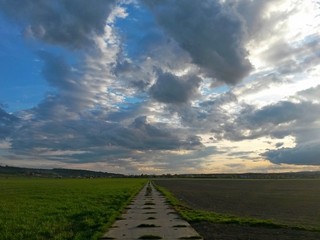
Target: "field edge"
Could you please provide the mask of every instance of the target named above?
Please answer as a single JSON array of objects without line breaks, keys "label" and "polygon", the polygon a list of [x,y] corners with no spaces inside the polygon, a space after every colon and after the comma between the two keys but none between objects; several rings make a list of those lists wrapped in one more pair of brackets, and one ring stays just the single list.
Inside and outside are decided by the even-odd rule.
[{"label": "field edge", "polygon": [[165,188],[158,185],[152,180],[153,185],[165,196],[167,200],[181,216],[182,218],[191,223],[203,222],[207,222],[219,224],[231,224],[244,225],[253,227],[274,228],[297,230],[312,232],[320,232],[320,229],[316,228],[300,226],[295,226],[279,223],[272,220],[267,220],[249,217],[241,217],[233,215],[223,214],[210,211],[201,210],[193,209],[186,204],[175,197],[174,194]]},{"label": "field edge", "polygon": [[93,238],[96,239],[101,239],[103,235],[107,232],[117,219],[118,218],[122,215],[126,208],[130,203],[135,196],[139,193],[148,182],[148,181],[146,178],[145,180],[137,190],[131,194],[131,195],[128,199],[123,205],[117,212],[117,214],[113,215],[109,220],[104,227],[104,228],[101,232],[97,232]]}]

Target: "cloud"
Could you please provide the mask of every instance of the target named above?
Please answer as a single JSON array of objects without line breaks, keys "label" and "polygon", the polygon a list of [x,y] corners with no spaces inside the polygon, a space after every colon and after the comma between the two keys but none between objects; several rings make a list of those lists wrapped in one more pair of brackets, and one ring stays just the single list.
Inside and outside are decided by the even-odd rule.
[{"label": "cloud", "polygon": [[264,107],[263,108],[253,112],[251,108],[244,109],[239,120],[244,122],[248,127],[251,126],[251,128],[262,126],[271,125],[276,126],[282,124],[289,124],[294,121],[298,121],[299,123],[304,122],[312,123],[313,121],[317,121],[320,110],[320,105],[308,102],[304,102],[296,103],[288,101],[283,101],[278,103]]},{"label": "cloud", "polygon": [[320,110],[320,105],[309,102],[304,102],[296,103],[288,101],[283,101],[276,104],[266,106],[260,109],[256,109],[252,106],[248,106],[243,109],[230,130],[225,132],[225,136],[232,140],[255,139],[264,136],[270,136],[274,138],[283,138],[290,135],[297,136],[303,135],[303,133],[307,133],[309,128],[314,128],[318,120],[318,113]]},{"label": "cloud", "polygon": [[320,35],[313,36],[309,36],[294,45],[284,40],[280,40],[273,44],[272,48],[268,49],[260,55],[266,62],[270,64],[277,62],[277,72],[283,75],[301,73],[308,71],[315,66],[319,65],[319,56],[320,46],[319,42],[320,38]]},{"label": "cloud", "polygon": [[265,157],[273,163],[278,164],[284,164],[307,165],[320,165],[320,143],[319,141],[317,142],[304,144],[300,144],[294,148],[283,148],[275,150],[270,150],[261,155]]},{"label": "cloud", "polygon": [[149,166],[152,170],[156,170],[156,172],[161,173],[184,173],[188,172],[193,173],[203,170],[203,168],[206,168],[206,158],[210,156],[215,156],[213,155],[220,154],[216,147],[202,147],[202,148],[190,151],[191,150],[185,150],[181,149],[173,151],[161,151],[160,154],[154,154],[154,152],[146,152],[141,156],[137,158],[144,166]]},{"label": "cloud", "polygon": [[[315,158],[319,144],[319,86],[302,91],[298,90],[313,85],[307,80],[318,77],[319,49],[319,37],[317,33],[289,36],[289,17],[298,13],[299,3],[290,5],[290,1],[214,0],[193,1],[189,0],[153,0],[135,1],[97,0],[89,2],[84,0],[59,0],[55,1],[35,0],[0,0],[0,12],[18,23],[35,50],[34,60],[39,60],[43,67],[41,72],[49,87],[44,99],[38,105],[11,115],[0,108],[0,137],[12,153],[11,159],[38,159],[42,158],[59,163],[105,163],[115,167],[120,166],[136,172],[154,167],[162,171],[200,169],[209,161],[215,164],[223,158],[243,160],[263,152],[261,156],[273,163],[318,164]],[[245,144],[245,139],[257,139],[259,145],[259,138],[270,139],[270,144],[262,149],[230,148],[223,152],[219,151],[218,146],[225,150],[223,144]],[[241,169],[242,165],[231,162],[228,166]],[[294,89],[289,89],[288,83],[296,84]],[[287,138],[295,142],[295,146],[288,144]],[[252,64],[258,64],[254,74]],[[304,153],[306,158],[301,160]]]},{"label": "cloud", "polygon": [[[70,48],[83,48],[84,52],[78,55],[80,59],[69,61],[70,57],[46,50],[38,51],[38,55],[44,63],[42,73],[47,82],[54,88],[38,106],[23,112],[29,116],[21,124],[19,130],[9,133],[12,140],[12,152],[18,155],[33,155],[38,154],[51,160],[68,162],[87,161],[98,161],[108,156],[106,161],[111,162],[121,159],[142,158],[139,154],[134,154],[134,151],[154,151],[184,149],[195,149],[202,146],[200,139],[189,134],[171,134],[175,130],[164,125],[156,126],[149,123],[145,117],[138,117],[142,113],[138,103],[136,109],[127,109],[125,116],[119,118],[125,107],[124,98],[135,92],[129,88],[131,81],[115,81],[115,73],[119,74],[119,79],[128,80],[124,76],[127,71],[129,76],[134,71],[142,77],[153,73],[152,67],[145,71],[133,64],[127,64],[125,56],[121,52],[121,45],[114,25],[114,19],[106,26],[108,12],[115,18],[114,13],[106,11],[104,15],[91,16],[91,7],[87,11],[80,9],[68,9],[73,4],[85,4],[84,2],[68,1],[58,1],[56,5],[44,2],[38,6],[43,12],[43,16],[31,15],[32,11],[27,11],[27,17],[18,11],[18,17],[26,20],[34,36],[44,42],[55,44]],[[81,21],[76,21],[77,25],[89,18],[90,21],[83,26],[87,32],[86,35],[77,36],[84,30],[72,24],[73,19],[81,15]],[[77,39],[70,38],[59,35],[59,31],[66,31],[75,26],[77,33],[71,32]],[[184,100],[188,100],[196,90],[190,90],[185,86]],[[59,22],[59,10],[65,10],[65,17],[71,21]],[[38,28],[34,25],[36,20],[46,31],[40,34],[35,32]],[[101,9],[107,5],[111,8],[111,2],[100,1]],[[193,81],[188,79],[185,84],[197,85],[198,78]],[[25,1],[26,8],[33,7],[33,2]],[[56,18],[49,27],[47,20],[51,18]],[[97,22],[103,18],[103,29]],[[183,86],[184,80],[178,79],[179,86]],[[11,7],[4,3],[8,9],[5,9],[9,15]],[[99,48],[99,52],[91,51],[91,48]],[[58,32],[55,27],[62,27]],[[90,18],[97,17],[96,21]],[[144,67],[148,65],[147,61]]]},{"label": "cloud", "polygon": [[307,4],[301,0],[296,1],[284,0],[260,1],[243,0],[241,1],[226,1],[233,5],[243,22],[247,33],[247,48],[250,53],[249,58],[255,67],[276,73],[283,79],[287,76],[298,75],[304,73],[308,74],[309,71],[319,64],[319,33],[317,30],[319,26],[318,14],[316,10],[317,6],[316,2],[310,2]]},{"label": "cloud", "polygon": [[[11,1],[1,0],[0,5],[0,11],[10,18],[16,21],[22,29],[37,40],[32,43],[42,50],[35,49],[36,56],[43,62],[42,75],[51,87],[50,92],[42,102],[36,107],[37,115],[46,114],[51,117],[60,118],[67,116],[75,116],[97,106],[107,108],[124,100],[118,96],[107,90],[107,87],[113,88],[116,84],[119,90],[125,90],[122,85],[111,83],[115,80],[112,71],[112,66],[117,62],[120,49],[120,44],[112,22],[118,17],[125,17],[125,14],[115,7],[116,1],[95,0],[89,3],[82,0],[59,0],[54,2],[41,0]],[[70,49],[75,51],[64,51]]]},{"label": "cloud", "polygon": [[[12,150],[17,154],[33,154],[33,152],[51,152],[56,153],[60,151],[65,152],[73,152],[76,154],[67,154],[67,159],[80,159],[87,159],[94,156],[97,160],[91,160],[96,162],[107,155],[109,160],[117,157],[128,158],[133,156],[132,151],[170,150],[183,149],[196,149],[202,146],[200,139],[194,135],[185,137],[171,134],[175,129],[170,129],[158,128],[147,122],[146,116],[142,116],[135,119],[131,124],[127,126],[117,123],[109,123],[101,119],[93,120],[93,117],[72,120],[60,119],[45,119],[39,122],[39,119],[27,121],[18,130],[11,134],[12,140]],[[54,154],[51,154],[50,159],[55,158]],[[61,154],[57,157],[64,158]]]},{"label": "cloud", "polygon": [[74,83],[70,80],[71,74],[71,68],[64,58],[60,56],[56,56],[48,52],[43,51],[39,51],[38,54],[40,58],[44,61],[44,66],[42,70],[43,75],[48,82],[53,86],[58,88],[63,89],[69,90],[73,88]]},{"label": "cloud", "polygon": [[296,101],[283,101],[270,105],[258,109],[252,106],[247,105],[241,112],[230,129],[224,128],[223,137],[238,141],[246,139],[256,139],[265,136],[270,136],[275,139],[281,139],[287,136],[291,136],[295,138],[295,146],[290,148],[279,148],[284,145],[281,141],[276,144],[277,149],[271,150],[267,150],[261,155],[273,163],[279,164],[283,163],[287,164],[308,165],[319,165],[319,150],[320,144],[319,140],[320,132],[319,120],[320,104],[314,100],[318,92],[318,87],[314,87],[300,92],[293,98]]},{"label": "cloud", "polygon": [[199,98],[195,100],[196,104],[192,104],[174,105],[167,106],[167,109],[171,115],[177,114],[182,127],[198,133],[205,134],[211,131],[215,133],[216,137],[223,132],[228,122],[233,120],[233,113],[225,106],[237,104],[237,98],[232,92],[228,92],[217,96],[210,96],[206,98],[199,100]]},{"label": "cloud", "polygon": [[179,77],[167,72],[166,73],[158,72],[157,80],[155,84],[151,86],[150,91],[151,96],[155,99],[160,102],[169,103],[173,103],[175,104],[188,102],[193,96],[195,96],[199,87],[201,80],[198,76],[183,76]]},{"label": "cloud", "polygon": [[53,44],[62,45],[72,49],[83,48],[94,43],[94,37],[97,35],[103,35],[105,27],[105,21],[111,11],[115,1],[111,0],[106,1],[102,0],[94,0],[89,2],[85,0],[60,0],[56,1],[32,0],[18,1],[20,0],[2,0],[0,3],[0,8],[9,17],[22,23],[25,27],[25,33],[27,36],[34,37],[48,43]]},{"label": "cloud", "polygon": [[93,101],[97,97],[98,89],[103,92],[103,83],[99,83],[99,79],[90,83],[89,80],[96,78],[96,71],[87,71],[85,67],[90,65],[84,62],[74,66],[69,64],[64,57],[45,51],[39,51],[38,56],[42,59],[43,63],[42,75],[54,89],[46,97],[36,108],[39,112],[45,113],[52,117],[63,117],[59,114],[63,111],[71,113],[80,112],[84,109],[93,105]]},{"label": "cloud", "polygon": [[298,92],[296,96],[294,97],[302,99],[306,101],[310,101],[312,102],[319,101],[320,91],[320,85],[317,86],[312,88],[311,88]]},{"label": "cloud", "polygon": [[227,5],[220,4],[218,1],[209,1],[209,0],[198,2],[184,0],[178,1],[167,0],[163,1],[157,1],[143,1],[153,13],[159,24],[179,45],[182,48],[189,53],[194,63],[198,65],[207,75],[214,79],[230,84],[236,84],[249,73],[252,67],[247,57],[247,52],[244,46],[245,32],[243,28],[242,22],[235,10]]},{"label": "cloud", "polygon": [[[88,111],[94,111],[98,109],[101,112],[109,111],[124,100],[124,94],[129,92],[127,85],[115,81],[115,77],[113,73],[113,69],[121,55],[120,51],[121,49],[114,26],[106,24],[107,18],[104,21],[105,32],[100,36],[91,36],[96,45],[86,45],[87,48],[82,51],[73,54],[56,51],[50,51],[51,48],[35,52],[43,63],[42,75],[51,87],[50,91],[39,105],[32,109],[33,114],[39,118],[66,119],[80,119],[80,116]],[[116,18],[115,13],[111,12],[112,17]],[[94,50],[99,49],[99,51]]]},{"label": "cloud", "polygon": [[11,133],[12,133],[16,126],[19,122],[19,118],[13,115],[8,113],[4,110],[0,108],[0,140],[9,137]]},{"label": "cloud", "polygon": [[225,1],[229,4],[234,7],[242,20],[245,27],[244,27],[249,39],[258,42],[263,41],[270,38],[276,31],[279,35],[279,29],[276,29],[276,25],[287,19],[292,12],[289,11],[283,12],[283,8],[272,8],[275,6],[279,5],[285,1],[279,0],[262,1],[242,0],[238,0],[234,1],[232,0],[230,1]]},{"label": "cloud", "polygon": [[241,157],[243,158],[247,158],[248,156],[249,155],[255,152],[251,151],[241,151],[239,152],[233,152],[226,155],[231,156],[235,156],[241,158]]}]

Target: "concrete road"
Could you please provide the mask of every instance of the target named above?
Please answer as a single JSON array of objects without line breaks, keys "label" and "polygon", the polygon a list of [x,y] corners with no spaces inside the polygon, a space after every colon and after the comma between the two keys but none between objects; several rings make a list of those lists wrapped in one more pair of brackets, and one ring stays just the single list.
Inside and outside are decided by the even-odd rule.
[{"label": "concrete road", "polygon": [[181,239],[179,240],[188,239],[203,239],[190,225],[189,223],[182,219],[177,213],[166,201],[165,197],[158,191],[154,187],[151,183],[148,183],[139,193],[128,207],[126,212],[121,216],[120,220],[116,221],[105,235],[100,239],[119,239],[123,240],[150,239],[163,239],[170,240]]}]

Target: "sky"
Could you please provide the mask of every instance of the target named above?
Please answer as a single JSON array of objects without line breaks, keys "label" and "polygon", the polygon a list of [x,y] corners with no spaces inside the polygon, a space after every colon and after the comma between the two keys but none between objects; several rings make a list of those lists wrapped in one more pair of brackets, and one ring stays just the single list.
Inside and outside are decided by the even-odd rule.
[{"label": "sky", "polygon": [[74,168],[130,174],[278,172],[320,170],[320,0],[314,0],[137,0],[0,0],[0,165],[43,168]]}]

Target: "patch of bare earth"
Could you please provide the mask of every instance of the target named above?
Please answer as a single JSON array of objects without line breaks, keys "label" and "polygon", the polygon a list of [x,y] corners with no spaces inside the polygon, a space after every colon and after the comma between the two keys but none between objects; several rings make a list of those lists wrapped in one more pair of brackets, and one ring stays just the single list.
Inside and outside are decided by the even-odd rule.
[{"label": "patch of bare earth", "polygon": [[320,233],[307,231],[289,229],[277,228],[253,227],[244,225],[230,224],[217,224],[205,222],[201,222],[197,223],[191,223],[192,227],[206,240],[320,240]]},{"label": "patch of bare earth", "polygon": [[[291,226],[320,227],[319,222],[320,210],[319,206],[320,198],[320,180],[230,180],[181,180],[172,179],[168,180],[157,180],[156,183],[172,192],[176,198],[185,203],[194,209],[211,211],[223,214],[228,214],[246,217],[252,217],[260,219],[271,219],[277,222]],[[298,230],[290,228],[270,228],[262,226],[256,227],[247,225],[233,224],[219,224],[207,222],[190,223],[205,239],[210,240],[320,240],[320,232],[315,232],[303,230]]]}]

